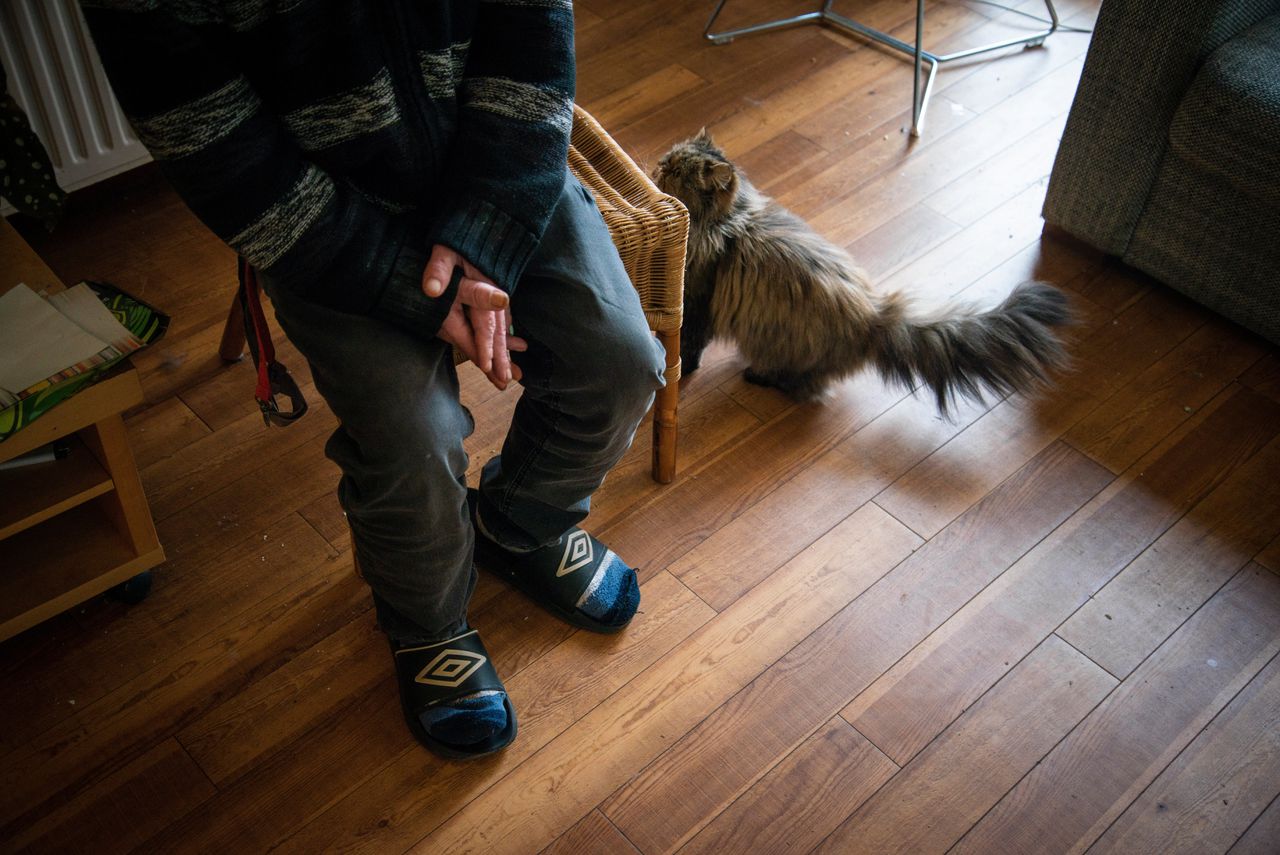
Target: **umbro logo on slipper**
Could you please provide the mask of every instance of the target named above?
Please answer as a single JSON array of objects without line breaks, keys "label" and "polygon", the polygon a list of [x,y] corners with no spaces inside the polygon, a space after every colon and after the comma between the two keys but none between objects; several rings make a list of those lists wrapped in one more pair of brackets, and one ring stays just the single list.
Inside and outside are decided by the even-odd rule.
[{"label": "umbro logo on slipper", "polygon": [[452,688],[460,685],[486,662],[486,657],[473,652],[451,648],[443,651],[422,669],[414,679],[416,683]]},{"label": "umbro logo on slipper", "polygon": [[575,530],[568,535],[564,551],[556,577],[559,578],[591,564],[594,558],[591,538],[583,530]]}]

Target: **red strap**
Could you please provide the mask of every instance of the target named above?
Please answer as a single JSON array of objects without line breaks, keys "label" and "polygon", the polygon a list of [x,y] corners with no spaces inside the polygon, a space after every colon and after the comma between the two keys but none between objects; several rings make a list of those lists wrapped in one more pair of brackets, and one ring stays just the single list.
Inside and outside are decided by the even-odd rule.
[{"label": "red strap", "polygon": [[275,351],[261,303],[260,290],[255,270],[247,262],[241,259],[242,283],[246,293],[246,306],[256,348],[254,354],[258,374],[255,397],[261,404],[270,401],[272,395],[269,371],[269,365],[275,361]]},{"label": "red strap", "polygon": [[[243,310],[246,336],[257,373],[255,396],[267,424],[287,425],[306,413],[307,405],[296,383],[283,365],[277,361],[268,323],[261,302],[261,290],[255,269],[243,257],[239,261],[240,287],[239,299]],[[291,401],[292,411],[287,413],[280,411],[274,396],[279,393],[286,395]]]}]

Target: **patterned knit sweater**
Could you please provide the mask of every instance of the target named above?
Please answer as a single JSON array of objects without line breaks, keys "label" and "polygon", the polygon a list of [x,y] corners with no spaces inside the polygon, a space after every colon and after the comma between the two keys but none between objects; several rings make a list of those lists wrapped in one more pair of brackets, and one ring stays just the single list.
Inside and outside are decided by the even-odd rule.
[{"label": "patterned knit sweater", "polygon": [[420,290],[421,274],[432,244],[450,245],[510,293],[537,246],[564,183],[574,87],[573,18],[570,0],[82,0],[87,21],[115,92],[137,133],[184,201],[213,232],[277,283],[322,304],[345,312],[377,316],[424,336],[434,335],[455,295],[429,299]]}]

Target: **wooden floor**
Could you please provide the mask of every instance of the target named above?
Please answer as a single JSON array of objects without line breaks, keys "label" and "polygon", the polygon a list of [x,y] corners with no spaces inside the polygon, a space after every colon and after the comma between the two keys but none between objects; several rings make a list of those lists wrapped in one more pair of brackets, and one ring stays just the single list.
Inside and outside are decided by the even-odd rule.
[{"label": "wooden floor", "polygon": [[[335,422],[307,379],[313,412],[290,429],[265,429],[251,402],[252,370],[219,365],[214,352],[233,285],[232,259],[149,169],[82,193],[54,236],[25,231],[63,277],[109,279],[174,315],[168,339],[137,359],[150,405],[127,421],[168,556],[150,599],[134,608],[98,599],[0,646],[0,848],[7,851],[392,852],[720,853],[827,852],[1276,852],[1280,828],[1280,360],[1275,349],[1160,286],[1063,241],[1042,238],[1039,207],[1089,37],[1058,33],[1044,48],[942,71],[922,140],[905,135],[911,71],[901,59],[811,27],[710,47],[698,39],[710,3],[578,1],[580,100],[643,162],[705,123],[761,186],[858,255],[885,286],[991,301],[1032,275],[1069,289],[1083,319],[1072,345],[1076,369],[1039,401],[994,401],[940,421],[929,404],[865,376],[844,384],[826,405],[797,406],[741,381],[742,359],[717,346],[681,392],[681,475],[666,488],[649,481],[647,430],[598,495],[589,526],[642,571],[643,613],[620,638],[574,631],[486,577],[471,608],[519,710],[520,739],[500,756],[469,764],[443,763],[414,744],[401,721],[388,653],[357,578],[323,443]],[[988,6],[931,3],[928,38],[943,50],[1012,31]],[[516,394],[494,394],[471,372],[463,392],[477,419],[473,470],[498,446]],[[910,38],[913,3],[857,3],[860,18]],[[734,0],[727,24],[788,7],[786,3]],[[1098,0],[1058,0],[1067,22],[1088,27]]]}]

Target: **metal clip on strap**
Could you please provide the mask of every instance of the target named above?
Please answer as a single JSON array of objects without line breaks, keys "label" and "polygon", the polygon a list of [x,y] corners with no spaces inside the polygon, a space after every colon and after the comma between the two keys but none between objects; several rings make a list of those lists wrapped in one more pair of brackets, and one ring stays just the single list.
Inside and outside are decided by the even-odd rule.
[{"label": "metal clip on strap", "polygon": [[[283,364],[276,361],[269,328],[261,305],[260,288],[255,271],[243,257],[239,263],[240,288],[238,298],[242,307],[247,341],[257,372],[255,397],[266,425],[288,426],[307,412],[307,404],[296,382]],[[278,393],[290,399],[291,410],[287,412],[280,410],[275,397]]]}]

